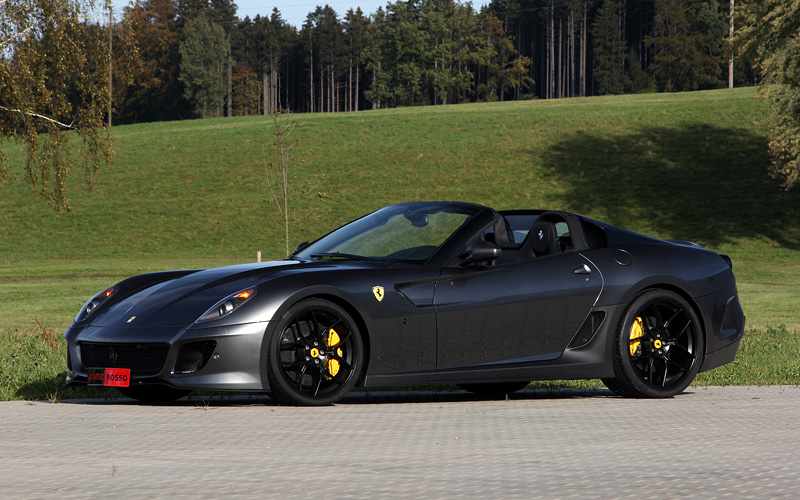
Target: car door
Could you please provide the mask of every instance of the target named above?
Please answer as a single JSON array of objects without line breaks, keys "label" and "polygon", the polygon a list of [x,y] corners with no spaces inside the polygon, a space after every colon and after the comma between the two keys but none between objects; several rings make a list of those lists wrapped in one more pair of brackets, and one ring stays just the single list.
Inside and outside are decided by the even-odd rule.
[{"label": "car door", "polygon": [[437,369],[474,367],[512,363],[524,363],[558,358],[590,311],[602,288],[602,277],[598,269],[587,259],[575,252],[534,258],[526,261],[482,268],[447,268],[436,285],[434,301],[437,325]]}]

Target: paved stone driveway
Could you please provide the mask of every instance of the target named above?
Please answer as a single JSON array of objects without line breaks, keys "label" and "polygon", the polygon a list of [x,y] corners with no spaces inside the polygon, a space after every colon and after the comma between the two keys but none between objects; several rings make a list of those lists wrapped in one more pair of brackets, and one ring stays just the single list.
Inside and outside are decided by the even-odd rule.
[{"label": "paved stone driveway", "polygon": [[113,499],[180,498],[370,499],[383,498],[445,499],[590,498],[800,498],[800,387],[737,387],[733,388],[697,388],[670,400],[635,400],[612,397],[608,391],[523,392],[510,401],[478,400],[466,394],[388,393],[354,394],[335,406],[320,408],[277,407],[267,398],[241,399],[187,400],[171,406],[140,406],[127,400],[82,402],[0,402],[0,499],[103,498]]}]

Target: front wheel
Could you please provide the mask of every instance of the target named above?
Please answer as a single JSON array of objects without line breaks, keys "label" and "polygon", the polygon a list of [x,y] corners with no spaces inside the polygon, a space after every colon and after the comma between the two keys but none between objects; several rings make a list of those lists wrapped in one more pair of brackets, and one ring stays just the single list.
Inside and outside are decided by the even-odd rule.
[{"label": "front wheel", "polygon": [[704,350],[704,339],[700,322],[691,305],[679,295],[667,290],[655,289],[642,292],[626,308],[616,334],[613,352],[614,379],[602,379],[606,386],[618,395],[630,397],[664,398],[673,396],[685,390],[697,374],[702,363]]},{"label": "front wheel", "polygon": [[301,301],[289,308],[279,321],[277,327],[269,339],[267,372],[270,390],[274,399],[281,403],[302,406],[328,405],[337,401],[346,395],[359,379],[364,367],[364,346],[359,330],[354,320],[343,308],[327,300],[313,298]]}]

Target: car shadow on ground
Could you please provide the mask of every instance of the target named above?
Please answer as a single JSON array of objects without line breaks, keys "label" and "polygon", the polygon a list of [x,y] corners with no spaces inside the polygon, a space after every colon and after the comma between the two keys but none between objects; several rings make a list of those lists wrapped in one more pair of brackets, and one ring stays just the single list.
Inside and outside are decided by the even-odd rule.
[{"label": "car shadow on ground", "polygon": [[[334,405],[375,405],[398,404],[432,404],[461,402],[516,401],[620,398],[607,389],[584,389],[561,388],[557,389],[531,389],[519,391],[510,395],[492,396],[479,395],[463,391],[404,391],[388,390],[358,391],[350,393]],[[71,399],[59,401],[62,404],[74,404],[128,406],[164,406],[214,408],[219,407],[254,406],[284,406],[264,394],[253,395],[236,394],[232,395],[193,395],[168,403],[145,403],[125,397],[115,397],[111,395],[104,399]],[[693,393],[690,389],[676,397]]]}]

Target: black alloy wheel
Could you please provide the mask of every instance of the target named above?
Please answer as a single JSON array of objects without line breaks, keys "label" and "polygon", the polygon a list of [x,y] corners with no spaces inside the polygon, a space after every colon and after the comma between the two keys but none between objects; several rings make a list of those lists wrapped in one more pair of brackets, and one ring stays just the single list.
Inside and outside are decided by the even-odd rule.
[{"label": "black alloy wheel", "polygon": [[696,376],[702,363],[704,350],[704,339],[699,319],[690,304],[678,294],[664,289],[652,289],[641,293],[629,304],[624,313],[615,338],[613,364],[615,378],[602,380],[606,386],[619,395],[630,397],[662,398],[674,396],[686,389]]},{"label": "black alloy wheel", "polygon": [[327,405],[337,401],[346,395],[357,382],[363,369],[364,349],[362,338],[355,322],[343,308],[327,300],[313,298],[301,301],[291,307],[282,317],[269,342],[267,371],[270,390],[274,399],[284,404],[303,406]]}]

